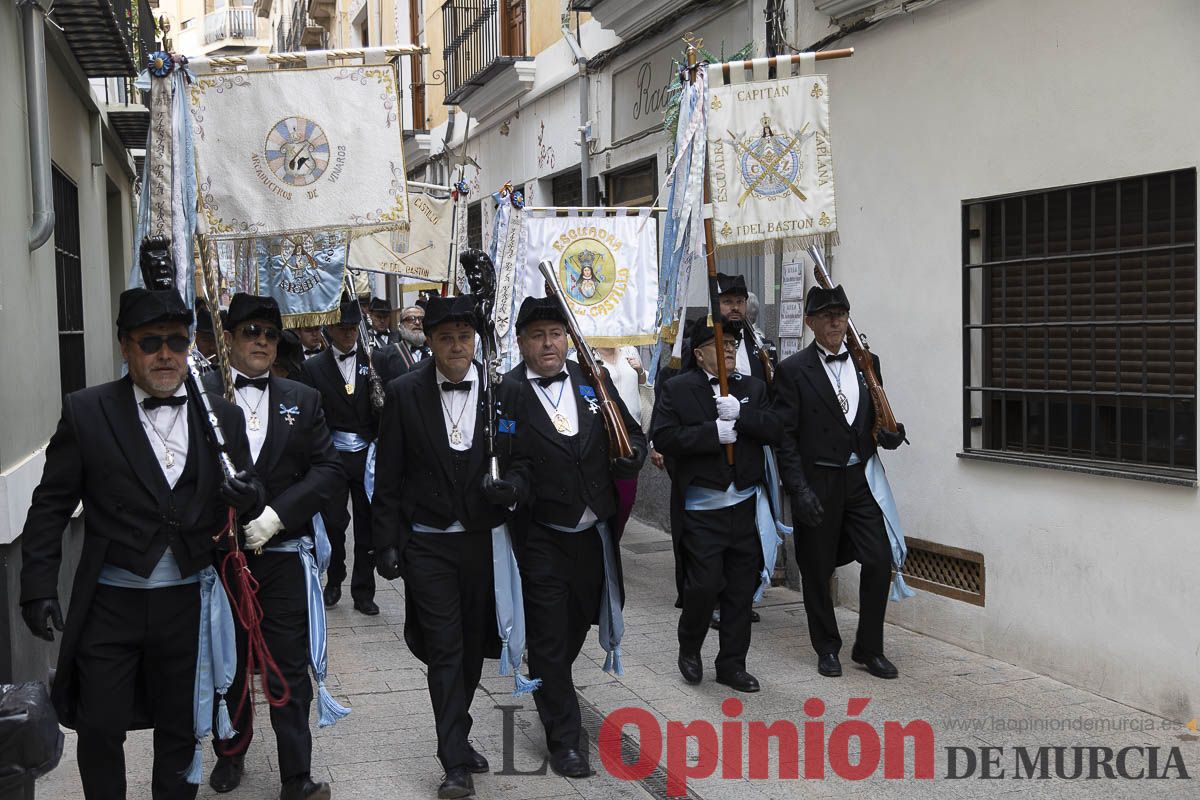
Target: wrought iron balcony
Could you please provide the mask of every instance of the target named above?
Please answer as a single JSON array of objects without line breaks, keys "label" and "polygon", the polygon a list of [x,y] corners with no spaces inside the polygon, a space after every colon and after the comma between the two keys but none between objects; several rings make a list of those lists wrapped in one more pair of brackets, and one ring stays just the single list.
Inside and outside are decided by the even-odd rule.
[{"label": "wrought iron balcony", "polygon": [[446,0],[442,6],[447,105],[457,105],[489,80],[516,62],[533,60],[525,56],[525,4],[516,0]]},{"label": "wrought iron balcony", "polygon": [[142,0],[135,7],[132,0],[58,0],[53,5],[52,20],[60,26],[69,45],[84,74],[91,77],[133,76],[142,68],[146,55],[154,49],[154,25],[149,3]]},{"label": "wrought iron balcony", "polygon": [[228,7],[208,14],[204,18],[204,44],[209,45],[228,39],[257,39],[257,20],[253,7]]},{"label": "wrought iron balcony", "polygon": [[112,128],[117,134],[125,148],[132,150],[145,148],[149,124],[149,93],[141,91],[133,85],[135,79],[128,77],[120,78],[92,79],[93,90],[103,95],[103,106]]}]

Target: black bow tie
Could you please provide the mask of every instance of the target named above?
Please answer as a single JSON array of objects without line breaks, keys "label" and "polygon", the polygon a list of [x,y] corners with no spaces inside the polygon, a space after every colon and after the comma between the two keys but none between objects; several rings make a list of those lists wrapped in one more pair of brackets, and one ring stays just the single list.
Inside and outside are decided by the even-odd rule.
[{"label": "black bow tie", "polygon": [[257,378],[250,378],[244,375],[237,375],[234,384],[236,389],[241,389],[250,386],[260,390],[264,391],[268,388],[269,380],[269,376],[264,376]]},{"label": "black bow tie", "polygon": [[338,354],[338,361],[345,361],[356,356],[356,350],[348,353],[344,353]]},{"label": "black bow tie", "polygon": [[720,382],[719,377],[710,377],[709,384],[713,386],[718,386]]},{"label": "black bow tie", "polygon": [[850,355],[849,351],[844,351],[836,355],[830,354],[825,354],[824,359],[826,363],[831,363],[837,361],[846,361]]},{"label": "black bow tie", "polygon": [[306,357],[320,354],[323,351],[320,349],[305,349],[303,352]]},{"label": "black bow tie", "polygon": [[464,381],[456,383],[448,381],[443,381],[441,384],[441,389],[445,392],[470,391],[472,382],[470,381]]},{"label": "black bow tie", "polygon": [[165,406],[181,406],[185,404],[187,400],[186,394],[177,396],[171,396],[163,398],[153,397],[148,397],[142,401],[143,408],[148,411]]},{"label": "black bow tie", "polygon": [[536,379],[537,383],[543,388],[548,388],[554,384],[565,380],[568,376],[567,372],[564,371],[552,376],[546,377],[540,377]]}]

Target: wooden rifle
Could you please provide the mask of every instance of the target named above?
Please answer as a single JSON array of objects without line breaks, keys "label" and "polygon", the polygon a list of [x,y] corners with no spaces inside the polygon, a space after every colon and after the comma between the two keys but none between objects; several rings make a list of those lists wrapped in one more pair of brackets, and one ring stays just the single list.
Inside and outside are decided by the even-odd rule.
[{"label": "wooden rifle", "polygon": [[743,321],[743,328],[748,336],[756,351],[764,370],[764,377],[767,384],[772,384],[774,377],[774,367],[771,362],[769,354],[752,323],[751,324],[748,319]]},{"label": "wooden rifle", "polygon": [[[877,437],[881,429],[895,434],[898,430],[896,419],[885,392],[874,368],[866,338],[858,332],[852,321],[847,319],[847,348],[855,364],[864,377],[875,411],[875,420],[872,432],[873,439]],[[825,289],[833,289],[833,284],[827,271],[823,254],[817,246],[813,245],[807,249],[814,263],[814,276],[818,285]]]},{"label": "wooden rifle", "polygon": [[602,368],[580,331],[573,312],[563,296],[555,275],[553,264],[548,260],[542,260],[538,266],[545,280],[547,295],[555,299],[567,323],[568,332],[575,343],[579,365],[596,392],[601,414],[608,436],[610,459],[629,458],[634,453],[629,434],[619,409],[606,388]]}]

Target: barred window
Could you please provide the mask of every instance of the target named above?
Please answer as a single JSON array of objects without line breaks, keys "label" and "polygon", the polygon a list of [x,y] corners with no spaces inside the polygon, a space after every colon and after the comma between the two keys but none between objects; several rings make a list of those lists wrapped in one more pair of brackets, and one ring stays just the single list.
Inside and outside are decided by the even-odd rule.
[{"label": "barred window", "polygon": [[54,236],[60,377],[60,387],[63,395],[86,387],[86,380],[78,190],[74,183],[54,166],[52,174],[55,220]]},{"label": "barred window", "polygon": [[1196,169],[966,201],[962,209],[964,275],[963,279],[964,453],[1134,476],[1158,476],[1193,484],[1196,477]]},{"label": "barred window", "polygon": [[466,221],[467,231],[467,247],[475,249],[482,249],[483,235],[482,202],[480,201],[469,205],[467,209],[467,217]]}]

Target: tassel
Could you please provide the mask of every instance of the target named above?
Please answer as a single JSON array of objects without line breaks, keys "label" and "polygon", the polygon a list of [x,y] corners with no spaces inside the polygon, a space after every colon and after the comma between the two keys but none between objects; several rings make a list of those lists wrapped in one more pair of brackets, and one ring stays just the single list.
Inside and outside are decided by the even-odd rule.
[{"label": "tassel", "polygon": [[539,678],[528,678],[521,674],[519,670],[514,672],[514,686],[513,697],[532,693],[541,687],[543,681]]},{"label": "tassel", "polygon": [[200,785],[202,781],[202,768],[203,764],[202,749],[202,744],[199,740],[196,745],[195,751],[190,765],[184,776],[185,781],[189,784],[194,785]]},{"label": "tassel", "polygon": [[330,695],[323,680],[318,682],[318,726],[322,728],[332,726],[339,720],[349,714],[351,710],[341,705]]},{"label": "tassel", "polygon": [[509,656],[509,644],[507,640],[502,643],[502,650],[500,655],[499,676],[505,676],[512,674],[512,669]]},{"label": "tassel", "polygon": [[605,673],[614,673],[618,676],[623,676],[624,672],[620,647],[619,644],[614,650],[607,652],[604,664],[602,668]]},{"label": "tassel", "polygon": [[237,731],[233,728],[226,700],[222,694],[218,707],[216,734],[216,738],[220,740],[228,740],[237,735]]}]

